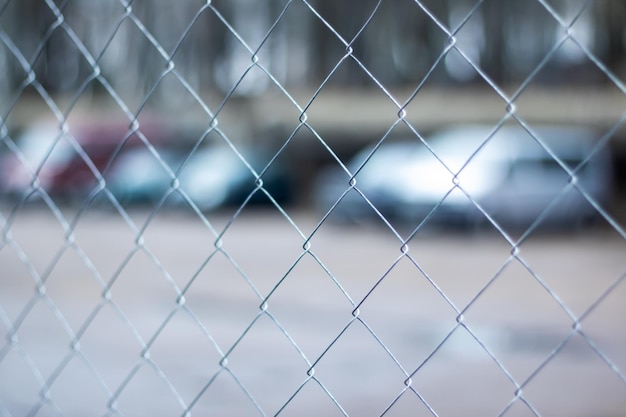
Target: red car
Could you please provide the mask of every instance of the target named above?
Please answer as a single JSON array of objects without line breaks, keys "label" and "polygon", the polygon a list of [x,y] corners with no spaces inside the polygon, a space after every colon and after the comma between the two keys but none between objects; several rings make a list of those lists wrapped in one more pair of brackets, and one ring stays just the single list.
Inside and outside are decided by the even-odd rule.
[{"label": "red car", "polygon": [[0,163],[0,188],[3,193],[15,196],[24,194],[40,188],[53,197],[83,197],[98,185],[98,177],[107,167],[112,158],[120,152],[145,146],[141,136],[157,146],[170,138],[169,129],[152,122],[140,122],[138,133],[130,129],[131,123],[116,120],[72,125],[67,133],[60,129],[60,125],[48,122],[40,123],[27,127],[17,138],[16,142],[19,152],[10,152],[3,157]]}]

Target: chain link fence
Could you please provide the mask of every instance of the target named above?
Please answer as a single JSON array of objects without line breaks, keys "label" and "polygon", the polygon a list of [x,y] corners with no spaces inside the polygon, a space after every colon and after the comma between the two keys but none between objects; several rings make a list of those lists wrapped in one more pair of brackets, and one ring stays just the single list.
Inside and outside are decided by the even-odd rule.
[{"label": "chain link fence", "polygon": [[0,0],[0,147],[0,335],[0,416],[241,416],[246,415],[429,416],[623,416],[626,409],[626,261],[626,235],[620,210],[621,164],[626,115],[626,7],[620,1],[376,1],[234,0],[230,1]]}]

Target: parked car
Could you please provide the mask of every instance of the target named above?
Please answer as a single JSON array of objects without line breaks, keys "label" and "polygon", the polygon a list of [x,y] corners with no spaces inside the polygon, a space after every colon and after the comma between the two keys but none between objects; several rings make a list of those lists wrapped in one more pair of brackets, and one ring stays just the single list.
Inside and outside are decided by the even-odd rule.
[{"label": "parked car", "polygon": [[[177,191],[171,192],[174,181],[178,181],[178,188],[202,210],[206,211],[229,205],[238,205],[247,200],[249,204],[269,203],[271,201],[262,190],[256,190],[256,178],[251,169],[252,167],[259,175],[270,159],[268,153],[262,149],[244,147],[240,150],[241,158],[229,146],[213,144],[199,148],[187,158],[189,150],[183,151],[165,147],[157,148],[158,158],[146,149],[138,149],[124,153],[115,162],[107,179],[107,186],[120,201],[129,204],[143,202],[156,202],[168,194],[167,204],[174,205],[186,204],[181,194]],[[284,164],[276,162],[262,175],[263,188],[278,202],[282,204],[290,202],[291,190],[288,172]]]},{"label": "parked car", "polygon": [[[354,157],[347,165],[348,172],[337,168],[322,172],[314,187],[314,199],[317,209],[326,214],[336,202],[330,218],[358,221],[375,214],[373,207],[386,217],[416,224],[427,217],[434,223],[475,224],[488,221],[485,213],[498,223],[518,227],[527,227],[541,216],[542,225],[577,224],[592,218],[598,213],[578,189],[600,205],[606,204],[610,196],[612,175],[610,156],[605,148],[593,149],[597,135],[593,131],[576,127],[544,126],[533,130],[535,137],[520,126],[505,126],[494,132],[491,126],[461,126],[440,131],[425,140],[427,146],[416,138],[382,145],[372,153],[372,148],[365,149]],[[355,174],[355,188],[350,187],[351,174]],[[571,179],[566,169],[571,170],[575,181]]]},{"label": "parked car", "polygon": [[186,154],[184,149],[177,149],[170,146],[161,146],[155,149],[156,155],[144,147],[132,149],[126,151],[117,156],[110,169],[105,175],[106,185],[118,201],[124,205],[153,204],[163,198],[173,184],[173,176],[185,158]]},{"label": "parked car", "polygon": [[[69,199],[82,198],[97,185],[96,172],[103,172],[116,153],[144,146],[137,133],[130,134],[130,122],[103,120],[97,122],[83,123],[70,126],[69,133],[60,129],[58,123],[46,122],[38,122],[26,128],[16,139],[17,146],[20,150],[19,155],[11,152],[2,156],[0,180],[0,189],[4,195],[22,195],[37,186],[55,198],[65,198]],[[157,144],[172,139],[168,130],[159,124],[146,122],[141,124],[140,131],[150,141]]]}]

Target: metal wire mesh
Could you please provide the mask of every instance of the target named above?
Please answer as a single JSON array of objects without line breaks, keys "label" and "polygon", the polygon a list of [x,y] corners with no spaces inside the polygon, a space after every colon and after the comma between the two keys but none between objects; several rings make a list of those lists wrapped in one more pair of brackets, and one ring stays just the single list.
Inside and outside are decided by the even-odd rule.
[{"label": "metal wire mesh", "polygon": [[[492,415],[496,416],[623,415],[626,395],[624,310],[626,233],[616,212],[583,181],[585,169],[617,143],[626,119],[624,73],[589,42],[589,22],[626,14],[618,2],[375,1],[366,3],[293,0],[281,1],[182,2],[7,0],[0,4],[0,65],[8,76],[1,82],[3,174],[22,172],[22,188],[3,189],[0,256],[0,416],[142,415]],[[528,141],[557,164],[566,180],[533,219],[512,229],[477,194],[463,175],[511,124],[520,128]],[[421,147],[448,176],[445,191],[420,217],[399,223],[365,185],[364,174],[399,132]],[[321,155],[340,171],[340,186],[319,212],[288,203],[272,185],[272,173],[286,161],[297,166],[288,173],[302,196],[313,186],[306,160]],[[208,143],[227,152],[203,164],[233,160],[244,172],[219,168],[228,177],[246,176],[247,186],[238,200],[226,208],[206,192],[198,194],[185,178]],[[540,80],[573,76],[572,66],[559,66],[563,59],[583,63],[581,73],[598,81],[607,103],[545,110],[572,102],[548,96],[548,106],[526,101]],[[469,111],[482,106],[478,119],[489,127],[459,165],[447,159],[424,133],[436,121],[466,123]],[[587,153],[574,165],[547,140],[535,122],[555,115],[567,124],[584,117],[600,126]],[[155,196],[137,209],[113,184],[128,186],[134,178],[123,175],[116,184],[116,164],[135,149],[148,158],[147,176],[164,178]],[[560,201],[573,191],[602,226],[577,234],[543,234],[541,226],[564,207]],[[428,229],[456,194],[468,203],[486,231],[476,235]],[[98,161],[82,138],[84,122],[110,127],[111,114],[124,121],[103,161]],[[38,143],[40,158],[32,158],[17,134],[43,115],[53,121],[51,142]],[[46,169],[65,148],[84,177],[56,190]],[[358,163],[349,163],[333,131],[368,133],[368,151]],[[333,218],[354,198],[375,222],[348,229],[334,226]],[[596,38],[624,39],[623,21],[614,25],[595,24]],[[461,83],[471,79],[470,100],[456,107],[455,98],[468,96]],[[176,147],[178,157],[171,159],[163,144]],[[271,131],[271,140],[258,131],[260,125]],[[254,208],[256,198],[266,202],[262,210]],[[594,101],[591,93],[573,97]],[[173,123],[190,129],[168,130]]]}]

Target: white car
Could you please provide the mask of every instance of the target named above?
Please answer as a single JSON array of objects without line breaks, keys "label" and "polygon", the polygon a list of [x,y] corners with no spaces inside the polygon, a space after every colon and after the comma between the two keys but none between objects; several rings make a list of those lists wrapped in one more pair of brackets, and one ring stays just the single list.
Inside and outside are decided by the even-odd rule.
[{"label": "white car", "polygon": [[[425,139],[426,145],[417,138],[382,145],[372,153],[372,148],[365,149],[346,165],[347,170],[335,169],[323,172],[313,189],[316,208],[326,214],[332,208],[330,218],[346,220],[359,220],[378,212],[390,219],[398,219],[415,225],[424,220],[434,222],[474,224],[492,221],[510,226],[527,227],[536,221],[544,225],[563,225],[578,224],[594,217],[598,213],[593,204],[604,206],[610,197],[612,176],[610,156],[605,146],[594,147],[598,138],[595,132],[582,128],[546,126],[530,130],[532,134],[520,126],[504,126],[497,130],[486,126],[462,126],[443,130]],[[349,184],[354,174],[354,188]]]},{"label": "white car", "polygon": [[[107,176],[107,186],[118,200],[124,204],[144,202],[152,204],[168,195],[167,205],[177,206],[186,204],[178,192],[170,192],[176,174],[179,189],[201,210],[206,211],[229,205],[239,205],[245,201],[251,204],[266,204],[270,202],[262,190],[257,190],[256,178],[244,160],[260,173],[269,160],[267,153],[259,149],[242,149],[242,159],[227,145],[212,145],[199,148],[187,159],[187,151],[163,147],[157,148],[159,159],[146,149],[131,150],[120,154],[113,164]],[[271,194],[272,198],[281,204],[290,202],[291,194],[286,168],[279,163],[275,163],[263,174],[262,181],[264,190]],[[169,173],[165,166],[169,167]]]}]

